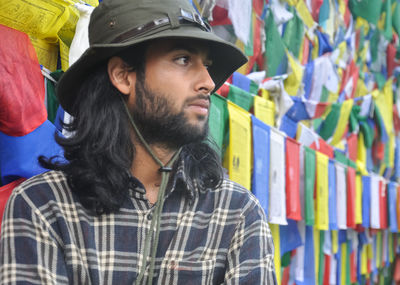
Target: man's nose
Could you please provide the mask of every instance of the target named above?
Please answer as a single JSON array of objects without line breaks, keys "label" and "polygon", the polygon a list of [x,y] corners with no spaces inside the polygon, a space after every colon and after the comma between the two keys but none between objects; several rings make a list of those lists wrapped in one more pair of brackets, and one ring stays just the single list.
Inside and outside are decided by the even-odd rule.
[{"label": "man's nose", "polygon": [[196,84],[196,89],[197,91],[202,93],[209,94],[214,90],[215,86],[215,84],[208,71],[207,67],[203,64],[201,64],[199,68],[199,78],[197,83]]}]

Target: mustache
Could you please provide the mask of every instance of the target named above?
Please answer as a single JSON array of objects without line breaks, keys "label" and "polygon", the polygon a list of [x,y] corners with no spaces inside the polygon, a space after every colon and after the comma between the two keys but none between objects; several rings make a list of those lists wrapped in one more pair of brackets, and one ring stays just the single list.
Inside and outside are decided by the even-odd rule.
[{"label": "mustache", "polygon": [[197,94],[199,95],[192,97],[185,100],[185,104],[189,104],[197,100],[207,100],[210,104],[211,98],[210,100],[210,95],[201,94]]}]

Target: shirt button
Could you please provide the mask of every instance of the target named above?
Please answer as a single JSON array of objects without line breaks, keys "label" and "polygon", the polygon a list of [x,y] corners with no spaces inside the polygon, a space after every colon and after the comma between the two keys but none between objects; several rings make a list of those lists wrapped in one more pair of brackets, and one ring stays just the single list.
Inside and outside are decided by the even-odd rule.
[{"label": "shirt button", "polygon": [[152,220],[152,213],[148,213],[150,214],[147,214],[147,218],[148,220]]}]

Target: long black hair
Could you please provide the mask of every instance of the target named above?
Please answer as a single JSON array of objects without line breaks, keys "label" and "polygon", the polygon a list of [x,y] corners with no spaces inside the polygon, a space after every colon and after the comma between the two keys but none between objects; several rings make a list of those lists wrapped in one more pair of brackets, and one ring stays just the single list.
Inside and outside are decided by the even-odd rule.
[{"label": "long black hair", "polygon": [[[63,137],[56,134],[56,142],[63,147],[66,163],[60,163],[57,157],[47,158],[39,156],[39,161],[44,168],[55,170],[61,170],[66,174],[68,183],[72,190],[78,197],[83,206],[93,214],[99,215],[104,213],[117,212],[128,197],[130,181],[130,170],[135,154],[135,148],[131,139],[131,126],[121,99],[122,94],[112,84],[108,77],[107,64],[103,64],[89,75],[78,91],[76,103],[73,107],[75,116],[71,123],[62,126],[73,135],[69,137]],[[196,181],[201,188],[214,188],[219,186],[222,181],[223,173],[220,157],[208,143],[203,141],[184,145],[180,157],[184,161],[185,171],[191,179],[189,181]],[[137,62],[122,55],[120,56],[138,72],[144,72],[143,56],[134,58],[142,58],[142,62]]]}]

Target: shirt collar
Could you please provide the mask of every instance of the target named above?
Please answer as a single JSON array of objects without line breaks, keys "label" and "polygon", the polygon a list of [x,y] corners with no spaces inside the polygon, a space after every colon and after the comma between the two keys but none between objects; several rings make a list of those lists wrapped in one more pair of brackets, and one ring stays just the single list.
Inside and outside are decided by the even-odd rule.
[{"label": "shirt collar", "polygon": [[[189,200],[193,201],[198,191],[198,187],[196,182],[185,172],[185,168],[184,161],[182,157],[180,157],[174,167],[171,174],[166,191],[165,198],[168,198],[174,191],[178,191],[186,195]],[[130,181],[129,192],[131,196],[137,199],[144,200],[146,199],[145,195],[146,191],[143,185],[140,180],[130,174]]]}]

